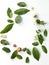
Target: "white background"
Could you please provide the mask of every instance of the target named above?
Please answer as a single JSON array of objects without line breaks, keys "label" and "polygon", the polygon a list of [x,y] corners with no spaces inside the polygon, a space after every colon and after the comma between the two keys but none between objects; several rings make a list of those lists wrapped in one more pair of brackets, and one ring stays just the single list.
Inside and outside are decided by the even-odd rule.
[{"label": "white background", "polygon": [[[21,48],[26,47],[27,47],[31,49],[33,48],[32,44],[33,40],[32,38],[35,34],[36,36],[36,32],[35,32],[37,28],[40,28],[36,25],[35,25],[34,21],[35,21],[33,17],[33,15],[37,13],[40,19],[46,21],[47,23],[48,24],[44,27],[40,27],[43,29],[45,29],[46,28],[49,32],[49,0],[0,0],[0,31],[8,24],[9,24],[7,21],[7,19],[9,19],[7,16],[6,11],[7,13],[7,8],[10,7],[12,9],[13,13],[14,14],[14,11],[20,7],[18,5],[17,7],[17,2],[23,1],[27,3],[27,7],[25,7],[29,9],[32,11],[22,16],[23,20],[21,24],[17,24],[15,23],[11,31],[4,35],[7,35],[7,39],[10,43],[12,45],[6,47],[9,47],[11,49],[11,53],[7,54],[3,51],[2,52],[2,47],[4,47],[4,46],[0,44],[0,65],[27,65],[26,63],[25,62],[26,55],[27,56],[31,57],[30,58],[30,63],[28,65],[45,65],[49,65],[49,34],[48,35],[47,39],[46,37],[45,40],[44,45],[46,46],[48,50],[48,54],[43,53],[42,49],[41,51],[41,46],[36,47],[39,49],[39,50],[41,54],[40,60],[38,62],[36,59],[35,60],[33,56],[30,56],[22,52],[19,53],[23,56],[23,60],[19,60],[16,58],[13,60],[10,59],[10,57],[12,53],[16,48],[13,48],[13,44],[17,44],[18,47],[23,47]],[[14,15],[13,15],[12,21],[13,19],[14,21],[14,19],[16,15]],[[34,7],[36,9],[33,10],[30,8]]]}]

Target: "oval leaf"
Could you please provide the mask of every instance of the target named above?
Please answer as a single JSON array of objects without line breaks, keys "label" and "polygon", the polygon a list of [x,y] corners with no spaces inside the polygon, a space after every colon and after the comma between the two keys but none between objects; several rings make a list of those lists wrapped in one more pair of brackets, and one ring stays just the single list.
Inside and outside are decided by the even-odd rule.
[{"label": "oval leaf", "polygon": [[48,37],[47,36],[48,32],[47,31],[45,28],[44,32],[44,36]]},{"label": "oval leaf", "polygon": [[18,24],[22,22],[22,18],[19,14],[17,17],[16,15],[15,22]]},{"label": "oval leaf", "polygon": [[9,45],[9,42],[6,40],[2,39],[0,42],[1,42],[1,44],[5,45]]},{"label": "oval leaf", "polygon": [[31,10],[29,10],[25,8],[20,8],[22,9],[19,9],[13,12],[16,14],[21,15],[25,14],[30,11]]},{"label": "oval leaf", "polygon": [[12,28],[13,26],[13,24],[9,24],[0,32],[1,34],[9,32]]},{"label": "oval leaf", "polygon": [[9,18],[12,18],[12,14],[13,16],[12,11],[9,7],[7,10],[7,14]]},{"label": "oval leaf", "polygon": [[43,52],[47,53],[47,49],[43,44],[42,47]]},{"label": "oval leaf", "polygon": [[24,2],[20,2],[16,4],[21,7],[25,7],[26,5],[26,3]]},{"label": "oval leaf", "polygon": [[7,20],[9,23],[13,23],[14,21],[9,19]]},{"label": "oval leaf", "polygon": [[18,59],[22,59],[22,56],[18,54],[16,56]]},{"label": "oval leaf", "polygon": [[13,59],[17,56],[18,52],[16,50],[12,53],[11,58],[12,59]]},{"label": "oval leaf", "polygon": [[38,46],[40,44],[37,42],[32,43],[33,46]]},{"label": "oval leaf", "polygon": [[4,47],[1,49],[7,53],[10,53],[11,52],[9,48],[5,47]]},{"label": "oval leaf", "polygon": [[26,49],[27,54],[31,55],[31,51],[28,49]]},{"label": "oval leaf", "polygon": [[34,47],[32,50],[33,57],[37,60],[41,59],[40,58],[40,54],[37,48]]},{"label": "oval leaf", "polygon": [[41,44],[42,44],[44,40],[43,36],[40,34],[38,35],[38,39],[40,43]]},{"label": "oval leaf", "polygon": [[25,62],[28,63],[30,62],[29,57],[26,57],[26,58]]}]

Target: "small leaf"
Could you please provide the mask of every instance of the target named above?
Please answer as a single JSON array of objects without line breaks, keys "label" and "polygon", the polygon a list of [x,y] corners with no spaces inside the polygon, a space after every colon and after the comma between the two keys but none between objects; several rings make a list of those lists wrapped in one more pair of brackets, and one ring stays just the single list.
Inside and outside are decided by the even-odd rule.
[{"label": "small leaf", "polygon": [[9,24],[0,32],[1,34],[9,32],[12,28],[13,26],[13,24]]},{"label": "small leaf", "polygon": [[1,42],[1,44],[5,45],[9,45],[9,42],[6,40],[2,39],[0,42]]},{"label": "small leaf", "polygon": [[13,59],[17,56],[18,52],[16,50],[12,53],[11,58],[12,59]]},{"label": "small leaf", "polygon": [[30,62],[29,57],[26,57],[26,58],[25,62],[28,63]]},{"label": "small leaf", "polygon": [[25,52],[27,48],[24,48],[21,50]]},{"label": "small leaf", "polygon": [[16,56],[18,59],[22,59],[22,56],[18,54]]},{"label": "small leaf", "polygon": [[13,12],[16,14],[21,15],[25,14],[31,10],[29,10],[25,8],[21,8]]},{"label": "small leaf", "polygon": [[35,31],[37,32],[36,33],[38,34],[42,31],[39,29]]},{"label": "small leaf", "polygon": [[25,7],[26,5],[26,3],[24,2],[20,2],[16,4],[21,7]]},{"label": "small leaf", "polygon": [[9,48],[5,47],[4,47],[1,49],[7,53],[10,53],[11,52]]},{"label": "small leaf", "polygon": [[37,24],[40,24],[40,20],[38,18],[36,21]]},{"label": "small leaf", "polygon": [[38,46],[40,44],[37,42],[32,43],[33,46]]},{"label": "small leaf", "polygon": [[13,16],[12,11],[9,7],[7,10],[7,14],[9,18],[12,18],[12,14]]},{"label": "small leaf", "polygon": [[9,23],[13,23],[14,21],[9,19],[7,20]]},{"label": "small leaf", "polygon": [[28,49],[26,49],[27,54],[31,55],[31,51]]},{"label": "small leaf", "polygon": [[42,44],[44,40],[43,36],[40,34],[38,35],[38,39],[40,43],[41,44]]},{"label": "small leaf", "polygon": [[48,32],[47,31],[45,28],[44,32],[44,36],[48,37],[47,36]]},{"label": "small leaf", "polygon": [[40,57],[40,54],[37,48],[34,47],[32,50],[33,57],[37,60],[39,61]]},{"label": "small leaf", "polygon": [[43,52],[47,53],[47,49],[43,44],[42,47]]},{"label": "small leaf", "polygon": [[16,15],[15,22],[18,24],[22,22],[22,18],[19,14],[17,17]]}]

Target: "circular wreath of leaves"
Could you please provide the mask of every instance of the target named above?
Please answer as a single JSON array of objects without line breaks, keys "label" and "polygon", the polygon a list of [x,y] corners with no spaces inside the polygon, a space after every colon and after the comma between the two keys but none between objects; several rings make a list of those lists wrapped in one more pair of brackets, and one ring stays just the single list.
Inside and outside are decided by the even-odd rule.
[{"label": "circular wreath of leaves", "polygon": [[[38,62],[40,58],[40,53],[38,49],[37,50],[36,46],[41,45],[41,47],[43,51],[43,52],[47,54],[47,50],[46,46],[43,45],[44,41],[44,37],[47,37],[48,33],[47,29],[41,30],[40,27],[37,31],[36,29],[36,34],[37,34],[34,38],[35,40],[37,37],[37,41],[36,39],[35,42],[31,44],[35,47],[31,48],[33,49],[31,50],[27,48],[22,48],[24,49],[20,48],[18,49],[19,51],[22,50],[20,51],[25,52],[29,55],[33,55],[34,59],[35,58]],[[22,17],[21,16],[28,13],[29,11],[30,13],[30,10],[26,8],[23,8],[27,6],[28,5],[24,2],[20,2],[16,4],[20,7],[24,7],[22,8],[20,8],[14,11],[15,16],[16,15],[15,19],[15,23],[20,24],[22,21]],[[11,24],[9,24],[0,32],[0,34],[2,34],[6,33],[10,31],[14,25],[14,21],[11,19],[6,20]],[[37,25],[41,26],[45,26],[46,24],[46,23],[38,18],[37,13],[35,16],[34,14],[35,21]],[[14,51],[11,56],[11,59],[13,59],[17,57],[19,59],[23,59],[23,57],[19,54],[17,50],[15,50]],[[11,9],[9,7],[7,10],[7,16],[10,18],[12,18],[13,14]],[[3,39],[0,41],[1,44],[5,45],[9,45],[9,42],[7,40]],[[1,49],[7,53],[10,53],[11,51],[9,48],[5,47],[4,47]],[[26,57],[25,62],[28,63],[30,62],[29,57]],[[42,33],[44,34],[41,34]],[[15,44],[15,46],[16,46],[16,45]]]}]

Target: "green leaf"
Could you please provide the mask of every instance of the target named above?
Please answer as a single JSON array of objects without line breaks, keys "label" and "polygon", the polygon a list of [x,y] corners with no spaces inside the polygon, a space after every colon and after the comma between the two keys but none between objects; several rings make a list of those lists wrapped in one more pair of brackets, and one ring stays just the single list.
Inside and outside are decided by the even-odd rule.
[{"label": "green leaf", "polygon": [[28,63],[30,62],[29,57],[26,57],[25,62]]},{"label": "green leaf", "polygon": [[34,47],[32,50],[33,57],[37,60],[39,61],[40,57],[40,54],[37,48]]},{"label": "green leaf", "polygon": [[0,42],[1,42],[1,44],[5,45],[9,45],[9,42],[6,40],[2,39]]},{"label": "green leaf", "polygon": [[13,12],[16,14],[21,15],[25,14],[31,10],[29,10],[25,8],[21,8]]},{"label": "green leaf", "polygon": [[33,46],[38,46],[40,44],[37,42],[32,43]]},{"label": "green leaf", "polygon": [[47,53],[47,49],[43,44],[42,47],[43,52]]},{"label": "green leaf", "polygon": [[36,33],[38,34],[42,31],[39,29],[35,31],[37,32]]},{"label": "green leaf", "polygon": [[25,52],[25,50],[27,54],[31,55],[31,51],[27,48],[26,48],[21,49]]},{"label": "green leaf", "polygon": [[4,47],[1,49],[7,53],[10,53],[11,52],[9,48],[5,47]]},{"label": "green leaf", "polygon": [[26,5],[26,3],[24,2],[20,2],[16,4],[21,7],[25,7]]},{"label": "green leaf", "polygon": [[9,24],[0,32],[1,34],[9,32],[12,28],[13,26],[13,24]]},{"label": "green leaf", "polygon": [[38,18],[36,21],[37,24],[40,24],[40,20]]},{"label": "green leaf", "polygon": [[22,22],[22,18],[19,14],[17,17],[16,15],[15,22],[18,24]]},{"label": "green leaf", "polygon": [[13,23],[14,21],[9,19],[7,20],[9,23]]},{"label": "green leaf", "polygon": [[42,44],[44,40],[43,36],[40,34],[38,35],[38,39],[40,43],[41,44]]},{"label": "green leaf", "polygon": [[7,10],[7,14],[9,18],[12,18],[12,14],[13,16],[12,11],[9,7]]},{"label": "green leaf", "polygon": [[12,53],[11,58],[12,59],[13,59],[17,56],[18,52],[16,50]]},{"label": "green leaf", "polygon": [[16,56],[18,59],[22,59],[22,56],[18,54]]},{"label": "green leaf", "polygon": [[44,32],[44,36],[48,37],[47,36],[48,32],[47,31],[45,28]]},{"label": "green leaf", "polygon": [[27,54],[31,55],[31,51],[28,49],[26,49]]}]

